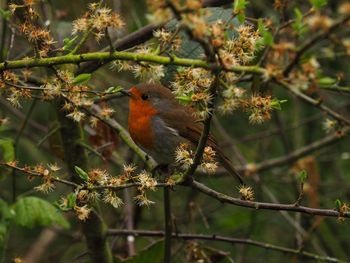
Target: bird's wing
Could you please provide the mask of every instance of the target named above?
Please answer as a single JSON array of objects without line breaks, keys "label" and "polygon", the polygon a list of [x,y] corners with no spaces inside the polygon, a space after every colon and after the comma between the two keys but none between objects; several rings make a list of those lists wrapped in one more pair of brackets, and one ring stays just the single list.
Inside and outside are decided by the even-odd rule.
[{"label": "bird's wing", "polygon": [[[195,145],[197,145],[200,139],[201,134],[203,129],[203,123],[198,121],[198,120],[193,113],[195,112],[191,108],[182,106],[180,107],[173,107],[173,110],[171,111],[161,113],[163,119],[168,126],[178,131],[179,135],[185,138],[191,142]],[[242,185],[243,181],[241,177],[238,173],[233,167],[230,161],[224,154],[219,147],[214,137],[210,134],[208,137],[207,144],[209,146],[215,151],[220,162],[229,173],[237,178]]]},{"label": "bird's wing", "polygon": [[[231,162],[221,150],[213,136],[209,134],[207,142],[207,145],[211,147],[216,153],[218,160],[222,165],[231,175],[236,177],[240,184],[244,184],[242,178],[232,165]],[[199,130],[197,127],[189,126],[187,128],[190,132],[189,131],[190,137],[188,138],[192,138],[191,141],[197,145],[199,141],[201,134],[203,128]]]}]

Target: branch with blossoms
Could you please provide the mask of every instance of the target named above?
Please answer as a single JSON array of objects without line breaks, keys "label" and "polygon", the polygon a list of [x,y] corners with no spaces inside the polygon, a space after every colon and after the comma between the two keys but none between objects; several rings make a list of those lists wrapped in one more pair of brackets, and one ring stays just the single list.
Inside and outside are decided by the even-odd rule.
[{"label": "branch with blossoms", "polygon": [[5,61],[0,64],[0,70],[18,69],[22,68],[43,67],[65,64],[77,64],[89,61],[102,61],[107,62],[120,60],[121,61],[149,62],[164,65],[172,65],[188,67],[199,67],[209,69],[225,70],[230,72],[263,74],[265,69],[254,66],[242,66],[238,65],[227,68],[218,67],[200,59],[194,59],[182,58],[175,56],[167,57],[169,56],[160,56],[155,54],[145,53],[140,53],[116,51],[112,53],[108,52],[96,52],[84,53],[76,55],[66,55],[37,59],[29,59],[31,58],[13,61]]},{"label": "branch with blossoms", "polygon": [[[72,208],[80,210],[81,208],[74,207],[78,204],[88,211],[86,206],[87,200],[96,200],[100,199],[118,209],[123,203],[121,199],[115,193],[123,189],[135,187],[140,191],[139,195],[135,197],[135,201],[140,205],[149,205],[154,202],[147,198],[146,190],[155,190],[156,187],[172,187],[183,182],[177,182],[171,177],[164,183],[159,183],[149,174],[144,171],[134,176],[135,167],[129,166],[124,166],[124,174],[117,176],[110,176],[105,170],[94,169],[86,173],[86,182],[81,184],[77,184],[54,175],[60,168],[56,165],[48,165],[48,168],[41,165],[30,167],[20,167],[15,163],[0,163],[0,166],[3,166],[15,169],[27,175],[30,181],[34,177],[38,177],[42,179],[44,183],[34,188],[38,191],[46,193],[52,191],[55,187],[55,182],[69,186],[74,188],[76,197],[73,207],[68,207],[68,202],[66,198],[62,199],[61,209],[66,210]],[[278,204],[253,201],[253,192],[252,188],[244,186],[239,189],[241,197],[235,198],[216,191],[194,180],[183,187],[191,187],[221,202],[256,209],[285,211],[298,212],[313,215],[317,215],[341,218],[350,218],[350,208],[345,204],[337,210],[335,209],[321,209],[313,208],[292,204]],[[90,212],[85,212],[85,218],[79,218],[84,221],[88,216]],[[78,169],[80,176],[85,172]],[[102,196],[101,196],[100,191],[102,191]]]},{"label": "branch with blossoms", "polygon": [[[220,64],[215,65],[202,60],[194,59],[190,60],[174,57],[164,57],[156,55],[150,55],[146,53],[114,52],[113,54],[105,52],[105,53],[94,53],[75,55],[69,55],[38,60],[38,59],[23,61],[7,61],[1,64],[0,66],[7,69],[14,68],[54,65],[74,62],[78,63],[90,60],[94,60],[98,59],[103,61],[107,61],[116,59],[122,59],[143,62],[153,62],[161,64],[168,64],[203,68],[217,71],[221,70],[230,72],[241,73],[251,73],[269,76],[266,69],[255,66],[242,66],[238,65],[227,68],[227,64],[232,64],[228,58],[223,58]],[[194,156],[194,161],[188,173],[192,174],[200,161],[209,129],[210,117],[206,122],[206,131],[203,135],[198,149],[203,149],[196,152]],[[41,88],[40,87],[33,90],[41,90],[54,96],[59,94],[59,92],[82,92],[86,90],[63,89],[55,87]],[[81,97],[76,98],[72,97],[70,100],[71,105],[82,106],[89,106],[90,102],[81,101]],[[73,78],[66,72],[59,72],[61,81],[62,80],[69,85],[74,82]],[[126,135],[121,134],[122,139],[132,146],[143,159],[147,159],[130,141]],[[225,86],[228,90],[232,89],[231,93],[235,97],[239,98],[243,92],[236,88],[230,88],[225,82]],[[80,120],[83,115],[77,111],[73,111],[69,116],[78,121]],[[269,104],[268,100],[265,102],[259,99],[255,103],[252,99],[252,104],[258,108],[262,105]],[[332,116],[339,119],[342,118],[331,110],[325,107],[321,108]],[[185,74],[178,74],[179,81],[186,81]],[[232,103],[232,96],[224,95],[228,103]],[[111,114],[106,112],[100,115],[99,119],[103,120],[103,116],[107,117]],[[13,86],[17,88],[22,88],[14,83],[5,82],[5,84]],[[195,39],[202,34],[199,32],[194,32],[192,36]],[[6,78],[16,83],[15,79],[5,73]],[[279,81],[278,83],[292,90],[285,82]],[[305,99],[315,105],[319,105],[316,101]],[[261,112],[251,114],[252,121],[256,118],[253,114],[261,114]],[[76,28],[83,22],[76,21]],[[222,31],[219,24],[217,29],[218,33]],[[175,6],[171,6],[172,10],[177,13]],[[196,78],[205,80],[202,75]],[[176,15],[180,18],[182,14],[178,13]],[[117,124],[116,130],[121,131]],[[242,28],[241,34],[246,34]],[[301,94],[302,98],[307,98],[305,95]],[[187,30],[192,33],[191,27]],[[56,79],[52,83],[60,81]],[[206,45],[205,41],[200,44]],[[31,88],[22,87],[23,89],[29,89]],[[225,105],[221,107],[230,108]],[[84,24],[89,24],[86,20]],[[195,83],[198,85],[203,85],[200,83]],[[89,89],[85,91],[89,94]],[[67,104],[67,108],[72,107]],[[269,119],[268,114],[265,118]],[[161,39],[164,36],[159,35]],[[111,127],[116,126],[116,123]],[[342,19],[343,22],[347,20]],[[235,58],[231,58],[233,61]],[[269,167],[272,165],[266,165]],[[208,46],[206,49],[209,50]]]},{"label": "branch with blossoms", "polygon": [[[52,191],[56,187],[52,184],[56,182],[62,184],[72,187],[77,190],[86,190],[91,191],[108,189],[117,191],[123,189],[133,187],[138,187],[146,189],[154,189],[154,187],[163,187],[175,185],[175,182],[170,180],[165,183],[158,183],[146,173],[144,172],[136,176],[130,177],[120,178],[121,176],[116,180],[112,180],[108,181],[106,178],[110,177],[106,171],[96,169],[89,172],[88,174],[88,182],[82,184],[78,184],[71,181],[60,178],[65,176],[56,176],[53,174],[62,169],[55,164],[48,164],[47,168],[41,165],[38,165],[33,167],[27,166],[23,167],[19,167],[16,162],[10,162],[6,163],[0,163],[1,166],[12,168],[27,175],[30,181],[34,177],[42,178],[43,184],[38,186],[36,190],[46,193]],[[132,166],[125,166],[124,169],[125,175],[130,174],[136,169]],[[136,181],[132,183],[126,183],[129,181]]]}]

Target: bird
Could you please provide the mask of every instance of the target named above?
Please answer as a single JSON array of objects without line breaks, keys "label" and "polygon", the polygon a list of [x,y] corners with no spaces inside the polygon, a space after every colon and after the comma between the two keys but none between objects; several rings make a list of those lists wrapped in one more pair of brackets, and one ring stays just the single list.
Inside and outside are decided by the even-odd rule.
[{"label": "bird", "polygon": [[[180,104],[170,89],[160,84],[148,83],[143,83],[131,87],[128,91],[124,90],[124,94],[129,96],[129,104],[128,127],[129,133],[134,142],[160,165],[169,165],[175,163],[175,150],[183,143],[191,145],[194,150],[199,141],[204,125],[195,114],[195,110],[191,107],[187,105]],[[236,177],[239,183],[243,185],[243,181],[241,177],[234,168],[229,160],[220,149],[213,135],[209,134],[207,145],[213,149],[219,162],[230,174]]]}]

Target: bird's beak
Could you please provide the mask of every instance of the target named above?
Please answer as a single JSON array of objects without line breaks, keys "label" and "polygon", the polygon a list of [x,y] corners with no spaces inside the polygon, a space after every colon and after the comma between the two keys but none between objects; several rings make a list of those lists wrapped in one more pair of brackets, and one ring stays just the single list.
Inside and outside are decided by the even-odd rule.
[{"label": "bird's beak", "polygon": [[132,93],[128,90],[121,90],[120,92],[122,95],[131,97],[132,95]]}]

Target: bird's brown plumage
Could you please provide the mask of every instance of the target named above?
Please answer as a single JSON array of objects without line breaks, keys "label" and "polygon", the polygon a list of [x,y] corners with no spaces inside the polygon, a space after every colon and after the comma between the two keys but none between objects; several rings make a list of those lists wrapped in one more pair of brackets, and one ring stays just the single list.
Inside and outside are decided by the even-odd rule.
[{"label": "bird's brown plumage", "polygon": [[[131,98],[130,107],[130,114],[137,110],[141,113],[144,106],[138,106],[142,109],[132,109],[133,105],[132,99],[139,99],[135,97],[143,95],[149,97],[147,106],[152,105],[156,112],[156,116],[160,118],[169,127],[177,131],[179,136],[183,137],[194,145],[198,145],[199,140],[204,127],[202,122],[197,118],[195,116],[194,111],[191,107],[180,104],[169,89],[161,85],[151,84],[141,84],[136,87],[137,90],[134,90],[130,93],[134,94],[135,98]],[[237,177],[240,183],[243,183],[242,179],[233,167],[228,159],[220,149],[214,137],[210,134],[207,141],[207,145],[213,148],[217,155],[218,160],[229,173]],[[134,125],[129,119],[129,131],[131,126]],[[134,133],[131,129],[130,134]]]}]

